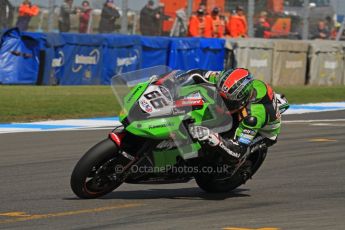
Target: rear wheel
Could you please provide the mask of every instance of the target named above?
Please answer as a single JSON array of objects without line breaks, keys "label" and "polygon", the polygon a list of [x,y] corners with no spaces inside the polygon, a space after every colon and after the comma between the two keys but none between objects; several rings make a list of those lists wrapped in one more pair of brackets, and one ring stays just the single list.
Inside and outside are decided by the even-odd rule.
[{"label": "rear wheel", "polygon": [[[211,174],[199,174],[195,176],[196,182],[201,189],[207,192],[212,193],[220,193],[232,191],[243,184],[255,174],[258,169],[262,164],[266,156],[266,150],[264,151],[259,151],[253,154],[249,158],[233,176],[229,178],[229,175]],[[246,166],[250,170],[243,170]]]},{"label": "rear wheel", "polygon": [[90,149],[79,161],[75,167],[71,176],[70,184],[73,191],[78,197],[87,199],[92,198],[96,198],[104,195],[112,191],[118,187],[122,184],[122,180],[119,179],[115,171],[115,167],[118,165],[124,165],[128,160],[124,158],[121,154],[118,154],[118,149],[115,143],[109,139],[105,139]]},{"label": "rear wheel", "polygon": [[245,183],[246,179],[244,179],[242,175],[239,173],[237,173],[231,177],[229,175],[209,174],[200,174],[196,176],[195,177],[196,182],[201,189],[207,192],[212,193],[219,193],[228,192],[233,190],[241,185]]}]

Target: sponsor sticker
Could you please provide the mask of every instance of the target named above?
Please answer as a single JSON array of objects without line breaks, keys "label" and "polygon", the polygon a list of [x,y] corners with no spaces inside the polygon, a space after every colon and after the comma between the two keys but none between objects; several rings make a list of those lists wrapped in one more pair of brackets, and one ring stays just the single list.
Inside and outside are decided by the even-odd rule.
[{"label": "sponsor sticker", "polygon": [[239,136],[244,138],[247,139],[251,140],[255,137],[253,135],[245,134],[243,133]]},{"label": "sponsor sticker", "polygon": [[221,142],[219,146],[224,150],[230,155],[236,158],[240,158],[241,155],[238,153],[236,153],[232,151],[228,148]]},{"label": "sponsor sticker", "polygon": [[268,65],[268,60],[266,59],[250,59],[250,64],[248,64],[252,67],[256,67],[258,68],[267,67]]},{"label": "sponsor sticker", "polygon": [[243,137],[240,137],[238,141],[241,143],[246,144],[247,145],[251,143],[251,140]]},{"label": "sponsor sticker", "polygon": [[143,99],[139,101],[140,105],[140,106],[145,112],[150,113],[154,110],[153,109],[151,105],[144,99]]},{"label": "sponsor sticker", "polygon": [[254,136],[256,135],[254,134],[256,134],[254,130],[246,129],[244,129],[243,132],[244,134],[248,134]]}]

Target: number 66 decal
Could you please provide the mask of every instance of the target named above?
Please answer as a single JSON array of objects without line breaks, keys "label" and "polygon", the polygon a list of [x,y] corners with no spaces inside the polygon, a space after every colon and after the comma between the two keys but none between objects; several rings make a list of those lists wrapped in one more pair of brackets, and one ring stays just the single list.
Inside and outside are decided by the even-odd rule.
[{"label": "number 66 decal", "polygon": [[165,98],[159,93],[161,92],[156,91],[152,91],[152,92],[145,94],[144,95],[145,98],[149,100],[150,100],[150,104],[156,109],[160,109],[164,107],[169,105]]},{"label": "number 66 decal", "polygon": [[[159,111],[163,112],[162,110],[164,107],[168,107],[172,104],[171,99],[170,93],[167,89],[163,89],[166,94],[161,93],[161,89],[156,86],[149,86],[149,87],[143,95],[140,100],[140,105],[143,110],[150,113],[152,112]],[[169,112],[169,108],[168,110],[164,112]],[[152,106],[154,108],[149,108]]]}]

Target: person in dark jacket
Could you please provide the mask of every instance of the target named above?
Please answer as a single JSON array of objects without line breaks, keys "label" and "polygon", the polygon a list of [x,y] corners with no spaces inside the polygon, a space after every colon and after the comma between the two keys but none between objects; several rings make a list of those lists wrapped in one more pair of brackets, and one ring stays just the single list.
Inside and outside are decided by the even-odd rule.
[{"label": "person in dark jacket", "polygon": [[82,7],[80,13],[78,14],[79,18],[79,33],[87,33],[88,31],[89,23],[91,15],[92,9],[90,7],[90,3],[87,1],[83,1],[82,3]]},{"label": "person in dark jacket", "polygon": [[18,15],[18,19],[16,25],[20,30],[25,31],[27,30],[29,26],[29,22],[30,22],[32,17],[35,16],[37,16],[39,13],[39,9],[36,5],[32,5],[30,1],[31,0],[24,0],[22,4],[19,6]]},{"label": "person in dark jacket", "polygon": [[141,10],[140,15],[140,30],[142,35],[148,35],[148,36],[156,35],[159,33],[158,32],[157,28],[160,17],[160,15],[154,7],[154,3],[153,0],[149,0],[146,6]]},{"label": "person in dark jacket", "polygon": [[330,32],[327,27],[325,21],[321,20],[318,23],[317,27],[315,29],[312,34],[312,39],[329,39],[330,35]]},{"label": "person in dark jacket", "polygon": [[77,12],[78,11],[74,8],[73,7],[73,0],[65,0],[63,4],[61,5],[60,12],[59,21],[58,19],[59,31],[62,32],[69,32],[70,30],[71,25],[70,20],[70,15],[72,14],[76,14]]},{"label": "person in dark jacket", "polygon": [[114,32],[116,28],[115,23],[116,19],[120,17],[120,15],[115,5],[113,0],[107,0],[102,10],[100,23],[99,26],[99,32],[102,33],[110,33]]},{"label": "person in dark jacket", "polygon": [[267,20],[267,13],[266,11],[262,11],[258,20],[258,21],[255,26],[255,37],[262,38],[269,38],[270,36],[270,27],[271,27],[268,21]]}]

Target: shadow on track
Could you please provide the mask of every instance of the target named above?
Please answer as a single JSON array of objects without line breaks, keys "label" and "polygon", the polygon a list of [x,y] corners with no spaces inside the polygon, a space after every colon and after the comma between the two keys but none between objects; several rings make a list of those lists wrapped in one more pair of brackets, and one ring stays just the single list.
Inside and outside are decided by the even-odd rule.
[{"label": "shadow on track", "polygon": [[[173,199],[196,200],[225,200],[230,198],[247,197],[251,196],[242,192],[248,191],[248,189],[236,189],[231,192],[227,193],[207,193],[203,191],[198,188],[179,188],[177,189],[152,189],[144,190],[122,191],[115,191],[103,197],[97,199],[121,199],[125,200],[156,199]],[[78,198],[64,198],[64,200],[78,200]]]}]

